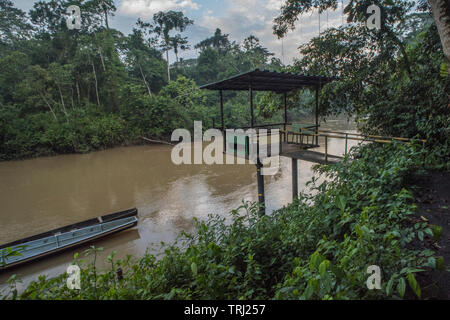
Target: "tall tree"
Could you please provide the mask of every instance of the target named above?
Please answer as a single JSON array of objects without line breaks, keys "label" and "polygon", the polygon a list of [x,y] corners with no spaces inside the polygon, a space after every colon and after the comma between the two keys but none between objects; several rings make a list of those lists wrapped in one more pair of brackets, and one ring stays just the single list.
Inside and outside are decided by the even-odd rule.
[{"label": "tall tree", "polygon": [[[362,0],[358,1],[349,1],[344,11],[347,15],[347,22],[361,22],[365,20],[367,15],[366,9],[374,3],[382,8],[382,21],[381,34],[385,35],[398,45],[406,64],[409,65],[405,48],[393,31],[395,24],[400,21],[404,21],[405,17],[409,10],[415,6],[417,1],[411,0]],[[273,28],[276,35],[281,38],[290,30],[295,29],[295,24],[301,14],[309,12],[316,8],[320,12],[330,9],[334,10],[338,8],[340,0],[285,0],[281,13],[278,17],[274,19],[275,24]],[[436,25],[438,28],[445,56],[450,60],[450,2],[447,0],[428,0],[428,2],[431,7]],[[427,9],[427,0],[420,0],[418,8]]]},{"label": "tall tree", "polygon": [[12,2],[8,0],[0,0],[0,42],[3,42],[11,44],[16,40],[28,36],[30,31],[31,31],[31,27],[27,20],[26,14],[21,9],[15,8]]},{"label": "tall tree", "polygon": [[267,63],[268,59],[272,56],[274,56],[274,53],[271,53],[265,48],[260,44],[260,40],[254,35],[250,35],[245,39],[243,44],[244,52],[250,64],[252,69],[262,66]]},{"label": "tall tree", "polygon": [[132,34],[128,35],[126,46],[126,61],[131,76],[137,79],[141,79],[149,95],[152,96],[152,91],[157,91],[165,82],[162,81],[165,73],[165,63],[162,57],[161,52],[154,47],[153,39],[146,40],[142,30],[134,28]]},{"label": "tall tree", "polygon": [[449,63],[448,68],[450,73],[450,1],[446,0],[428,0],[432,11],[433,15],[439,34],[441,42],[443,47],[444,53]]},{"label": "tall tree", "polygon": [[153,30],[162,38],[163,42],[163,46],[162,46],[166,53],[168,81],[170,82],[170,71],[169,50],[171,49],[170,40],[170,31],[175,30],[182,32],[190,25],[194,22],[183,15],[182,11],[171,11],[165,12],[158,12],[153,16],[153,20],[156,25]]},{"label": "tall tree", "polygon": [[114,16],[114,13],[117,9],[114,4],[114,0],[89,0],[85,5],[86,7],[90,7],[92,12],[102,17],[101,20],[105,22],[106,29],[110,29],[109,22],[109,16]]},{"label": "tall tree", "polygon": [[194,46],[194,48],[203,50],[208,47],[212,47],[216,49],[221,53],[224,54],[231,48],[231,44],[229,40],[229,34],[222,34],[222,33],[221,29],[217,28],[213,36],[203,40]]},{"label": "tall tree", "polygon": [[179,50],[180,50],[184,51],[189,49],[190,47],[188,44],[188,42],[187,37],[183,37],[179,34],[178,34],[175,36],[170,38],[170,43],[172,48],[173,48],[175,55],[177,64],[179,62],[178,55]]}]

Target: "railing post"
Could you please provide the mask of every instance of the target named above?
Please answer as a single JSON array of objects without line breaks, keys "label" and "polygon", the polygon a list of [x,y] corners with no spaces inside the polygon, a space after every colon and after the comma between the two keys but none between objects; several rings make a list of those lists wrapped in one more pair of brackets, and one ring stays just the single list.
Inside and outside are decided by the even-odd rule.
[{"label": "railing post", "polygon": [[298,199],[298,160],[294,158],[292,158],[292,190],[293,202],[297,197]]},{"label": "railing post", "polygon": [[325,162],[328,163],[328,137],[329,136],[325,135]]},{"label": "railing post", "polygon": [[280,155],[282,152],[282,133],[281,135],[279,131],[279,143]]}]

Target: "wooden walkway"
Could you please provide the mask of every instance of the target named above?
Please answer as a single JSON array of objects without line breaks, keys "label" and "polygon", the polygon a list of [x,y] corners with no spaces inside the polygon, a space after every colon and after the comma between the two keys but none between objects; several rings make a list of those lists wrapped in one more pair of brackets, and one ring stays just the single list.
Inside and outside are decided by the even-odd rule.
[{"label": "wooden walkway", "polygon": [[339,162],[344,158],[342,157],[341,157],[333,155],[325,155],[324,153],[308,150],[298,150],[296,151],[292,151],[282,152],[279,156],[283,156],[298,160],[302,160],[321,164],[335,164]]}]

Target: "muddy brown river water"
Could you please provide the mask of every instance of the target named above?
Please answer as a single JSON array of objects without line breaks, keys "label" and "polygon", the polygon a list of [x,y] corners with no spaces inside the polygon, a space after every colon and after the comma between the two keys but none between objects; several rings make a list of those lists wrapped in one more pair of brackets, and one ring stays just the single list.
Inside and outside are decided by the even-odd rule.
[{"label": "muddy brown river water", "polygon": [[[205,219],[209,213],[227,216],[230,211],[240,206],[243,200],[257,201],[256,169],[254,165],[174,165],[171,161],[171,147],[164,145],[144,145],[131,147],[122,147],[86,154],[66,155],[0,163],[0,243],[4,243],[105,214],[130,208],[137,207],[139,212],[139,222],[137,227],[108,237],[96,242],[95,246],[104,248],[98,259],[100,268],[104,265],[107,255],[114,250],[118,259],[130,254],[136,256],[142,255],[150,247],[149,251],[158,253],[158,244],[162,241],[171,243],[181,230],[191,231],[193,227],[192,218]],[[51,257],[0,273],[0,285],[5,283],[12,274],[17,274],[25,285],[42,273],[50,277],[65,271],[71,263],[75,252],[82,252],[89,247],[84,246]],[[291,203],[291,160],[281,156],[279,173],[274,176],[265,176],[265,188],[267,213]],[[313,176],[312,163],[299,161],[299,190],[303,191],[306,183]],[[327,121],[321,128],[354,132],[354,125],[345,121]],[[343,155],[345,142],[340,139],[329,139],[329,153],[337,155]],[[349,146],[355,145],[357,141],[349,141]]]}]

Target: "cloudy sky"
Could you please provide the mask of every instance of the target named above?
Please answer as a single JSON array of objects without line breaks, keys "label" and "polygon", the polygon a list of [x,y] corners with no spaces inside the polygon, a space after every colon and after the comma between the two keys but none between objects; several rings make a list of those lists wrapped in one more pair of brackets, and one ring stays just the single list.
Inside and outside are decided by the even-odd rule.
[{"label": "cloudy sky", "polygon": [[[220,28],[223,33],[230,34],[231,39],[241,43],[250,33],[259,38],[263,46],[276,54],[286,64],[292,63],[294,57],[299,57],[298,50],[299,45],[306,42],[311,38],[319,34],[319,18],[317,12],[302,16],[297,24],[296,30],[288,34],[283,41],[278,39],[272,32],[273,20],[280,12],[280,8],[283,0],[116,0],[117,11],[111,22],[111,26],[128,35],[139,17],[144,20],[151,20],[153,14],[159,11],[174,10],[183,11],[185,15],[194,21],[194,25],[189,27],[185,33],[192,47],[197,43],[213,34],[216,28]],[[340,6],[337,11],[323,12],[320,17],[321,32],[328,27],[342,25],[342,7]],[[13,2],[23,10],[28,11],[35,1],[25,0],[17,0]],[[198,53],[193,49],[179,55],[184,58],[197,57]]]}]

